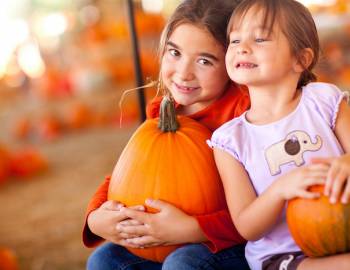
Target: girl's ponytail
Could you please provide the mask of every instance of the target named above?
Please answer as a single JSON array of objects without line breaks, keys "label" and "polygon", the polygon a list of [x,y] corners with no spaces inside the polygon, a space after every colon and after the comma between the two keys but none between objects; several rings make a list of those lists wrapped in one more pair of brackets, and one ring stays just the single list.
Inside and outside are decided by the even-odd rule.
[{"label": "girl's ponytail", "polygon": [[313,82],[317,80],[317,76],[309,69],[305,69],[302,73],[300,77],[298,82],[297,89],[299,89],[303,86],[307,85],[308,83]]}]

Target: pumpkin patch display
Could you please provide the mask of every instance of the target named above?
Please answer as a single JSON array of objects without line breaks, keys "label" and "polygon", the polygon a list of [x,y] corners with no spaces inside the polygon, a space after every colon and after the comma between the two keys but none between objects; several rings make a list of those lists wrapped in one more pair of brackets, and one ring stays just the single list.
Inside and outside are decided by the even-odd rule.
[{"label": "pumpkin patch display", "polygon": [[[202,215],[225,209],[226,205],[225,198],[219,175],[214,162],[212,150],[207,145],[205,141],[211,137],[211,133],[206,127],[187,117],[181,116],[176,117],[173,103],[165,97],[161,105],[160,118],[146,120],[135,132],[127,144],[120,157],[113,172],[108,193],[108,199],[119,201],[128,206],[144,204],[146,198],[160,199],[170,203],[181,209],[189,215]],[[139,249],[127,248],[134,254],[150,260],[162,262],[168,254],[180,246],[163,246]],[[146,209],[150,212],[154,212],[154,209]]]},{"label": "pumpkin patch display", "polygon": [[[322,195],[320,198],[311,200],[309,199],[296,198],[288,202],[287,211],[287,222],[291,233],[295,241],[305,254],[310,257],[318,257],[342,253],[350,251],[350,204],[345,205],[339,202],[335,204],[329,204],[329,197]],[[314,192],[317,192],[323,195],[323,186],[314,186],[309,189]]]}]

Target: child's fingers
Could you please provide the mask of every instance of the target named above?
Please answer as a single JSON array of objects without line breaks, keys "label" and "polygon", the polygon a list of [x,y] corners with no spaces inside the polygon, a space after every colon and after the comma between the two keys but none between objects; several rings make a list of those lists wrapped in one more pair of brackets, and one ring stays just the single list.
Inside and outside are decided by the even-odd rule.
[{"label": "child's fingers", "polygon": [[[326,180],[329,172],[329,168],[331,168],[327,165],[321,164],[316,164],[309,166],[307,172],[305,176],[305,178],[317,178]],[[326,183],[321,183],[324,184]]]},{"label": "child's fingers", "polygon": [[121,209],[122,214],[123,213],[131,219],[137,220],[143,224],[148,224],[149,219],[150,219],[152,214],[147,213],[142,211],[132,209],[124,207],[124,208]]},{"label": "child's fingers", "polygon": [[331,185],[330,202],[332,204],[336,203],[344,187],[344,185],[347,180],[347,174],[343,172],[339,172],[335,177],[333,183],[332,187]]},{"label": "child's fingers", "polygon": [[145,207],[142,205],[134,205],[136,206],[131,206],[128,208],[140,211],[145,211]]},{"label": "child's fingers", "polygon": [[116,227],[118,232],[122,233],[126,233],[128,234],[140,236],[147,235],[148,233],[148,227],[144,225],[130,226],[123,226],[119,224]]},{"label": "child's fingers", "polygon": [[306,190],[303,190],[299,191],[297,195],[299,198],[310,199],[316,199],[320,197],[320,193],[307,191]]},{"label": "child's fingers", "polygon": [[120,239],[122,240],[115,241],[115,243],[124,247],[135,248],[144,248],[141,246],[137,245],[130,242],[125,239]]},{"label": "child's fingers", "polygon": [[323,163],[316,163],[318,164],[313,164],[308,166],[308,169],[311,171],[320,171],[324,172],[329,170],[330,166],[329,164]]},{"label": "child's fingers", "polygon": [[330,165],[334,159],[335,158],[311,158],[311,163],[314,164],[325,164]]},{"label": "child's fingers", "polygon": [[124,205],[122,203],[115,201],[110,200],[105,202],[100,206],[103,208],[107,210],[120,210]]},{"label": "child's fingers", "polygon": [[140,235],[136,235],[125,233],[119,233],[118,236],[119,238],[126,239],[138,237],[140,237]]},{"label": "child's fingers", "polygon": [[318,185],[324,185],[326,181],[326,176],[324,175],[320,175],[322,176],[309,177],[305,179],[303,185],[307,188],[311,186]]},{"label": "child's fingers", "polygon": [[344,191],[342,195],[341,201],[343,204],[347,204],[349,202],[350,196],[350,177],[347,177],[347,181]]},{"label": "child's fingers", "polygon": [[157,244],[158,242],[154,237],[150,236],[141,236],[143,237],[139,237],[126,239],[127,243],[134,245],[140,246],[145,247],[143,246],[148,246],[153,244]]},{"label": "child's fingers", "polygon": [[324,189],[324,195],[326,196],[330,196],[334,183],[335,178],[338,172],[338,169],[335,165],[331,166],[328,172],[327,177],[327,178]]},{"label": "child's fingers", "polygon": [[129,219],[125,219],[127,220],[124,220],[118,223],[121,225],[124,226],[142,225],[142,223],[137,220]]}]

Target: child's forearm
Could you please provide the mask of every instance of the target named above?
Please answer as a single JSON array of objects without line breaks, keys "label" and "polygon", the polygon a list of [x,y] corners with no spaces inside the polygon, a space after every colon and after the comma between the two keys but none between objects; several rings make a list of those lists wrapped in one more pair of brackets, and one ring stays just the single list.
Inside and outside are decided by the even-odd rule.
[{"label": "child's forearm", "polygon": [[183,237],[185,241],[183,242],[198,243],[208,241],[208,240],[202,229],[199,224],[196,218],[194,217],[192,217],[187,220],[186,224],[184,224],[184,237]]},{"label": "child's forearm", "polygon": [[275,188],[275,185],[271,185],[269,188],[253,201],[239,213],[234,222],[238,230],[243,237],[248,240],[253,241],[260,239],[264,235],[275,225],[280,216],[285,204],[285,201],[281,195],[277,192],[277,188]]}]

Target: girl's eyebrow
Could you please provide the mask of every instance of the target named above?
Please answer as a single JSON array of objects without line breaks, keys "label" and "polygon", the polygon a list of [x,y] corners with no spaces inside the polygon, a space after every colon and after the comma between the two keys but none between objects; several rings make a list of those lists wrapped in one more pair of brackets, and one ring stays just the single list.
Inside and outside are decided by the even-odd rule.
[{"label": "girl's eyebrow", "polygon": [[[213,60],[214,61],[218,62],[219,60],[215,55],[208,53],[204,52],[200,52],[202,53],[199,53],[199,55]],[[171,47],[175,47],[174,48],[179,50],[180,48],[180,47],[171,41],[169,41],[168,40],[167,45],[170,45]]]}]

